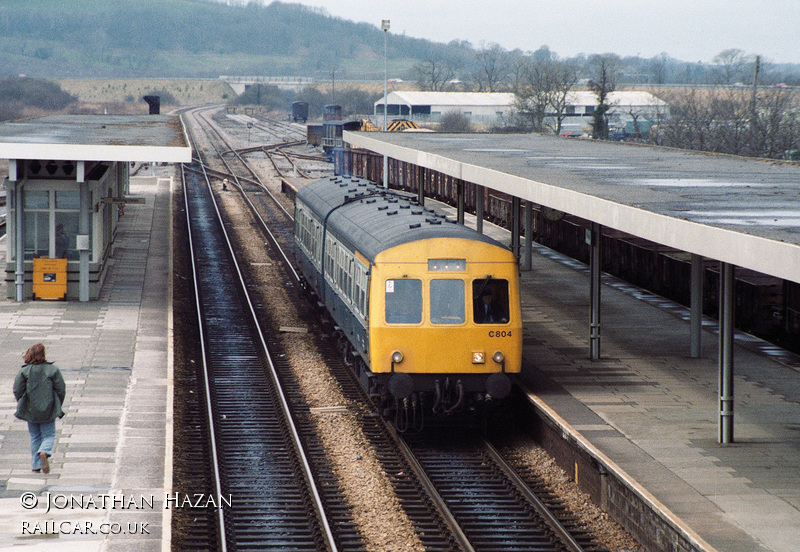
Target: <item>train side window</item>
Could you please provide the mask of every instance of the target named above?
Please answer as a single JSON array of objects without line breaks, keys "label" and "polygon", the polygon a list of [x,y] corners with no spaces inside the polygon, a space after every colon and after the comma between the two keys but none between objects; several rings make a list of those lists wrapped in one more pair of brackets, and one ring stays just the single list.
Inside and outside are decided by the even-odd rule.
[{"label": "train side window", "polygon": [[364,317],[366,317],[366,283],[367,279],[363,266],[357,263],[356,265],[355,278],[355,295],[356,307],[359,313]]},{"label": "train side window", "polygon": [[430,320],[432,324],[463,324],[465,321],[465,285],[463,280],[447,279],[439,279],[430,281]]},{"label": "train side window", "polygon": [[313,252],[315,261],[321,264],[321,249],[320,245],[322,240],[322,235],[321,226],[318,222],[314,221],[314,247]]},{"label": "train side window", "polygon": [[419,324],[422,320],[422,288],[420,280],[415,280],[403,279],[401,280],[386,280],[385,285],[385,312],[386,322],[392,324]]},{"label": "train side window", "polygon": [[326,240],[326,254],[325,271],[329,278],[333,279],[334,261],[335,249],[337,245],[335,241],[329,235]]},{"label": "train side window", "polygon": [[485,279],[474,280],[472,285],[473,307],[473,318],[476,324],[506,324],[509,320],[509,304],[508,281],[504,279],[500,279],[484,278]]},{"label": "train side window", "polygon": [[351,301],[353,301],[355,297],[354,288],[354,268],[355,266],[353,257],[348,257],[347,261],[348,261],[346,280],[346,294]]}]

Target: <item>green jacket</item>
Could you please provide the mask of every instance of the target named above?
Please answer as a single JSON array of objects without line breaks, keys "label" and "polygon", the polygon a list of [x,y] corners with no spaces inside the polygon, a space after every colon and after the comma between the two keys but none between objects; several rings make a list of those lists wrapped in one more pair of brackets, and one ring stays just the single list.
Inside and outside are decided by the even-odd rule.
[{"label": "green jacket", "polygon": [[52,363],[46,362],[41,364],[24,365],[15,378],[13,390],[17,403],[16,417],[29,422],[41,423],[54,421],[58,417],[63,417],[64,413],[62,409],[66,389],[64,380],[58,368]]}]

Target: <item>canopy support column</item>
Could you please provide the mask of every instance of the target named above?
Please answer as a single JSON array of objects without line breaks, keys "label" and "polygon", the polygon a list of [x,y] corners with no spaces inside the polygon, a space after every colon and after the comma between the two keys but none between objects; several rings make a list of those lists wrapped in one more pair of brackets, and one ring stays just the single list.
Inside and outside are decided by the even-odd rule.
[{"label": "canopy support column", "polygon": [[425,197],[424,186],[426,175],[425,169],[421,166],[417,166],[418,194],[417,200],[420,206],[424,206]]},{"label": "canopy support column", "polygon": [[485,190],[484,186],[476,184],[476,230],[483,234],[484,203],[484,198]]},{"label": "canopy support column", "polygon": [[519,258],[520,252],[520,230],[519,232],[520,224],[520,197],[512,197],[511,212],[511,247],[515,257]]},{"label": "canopy support column", "polygon": [[523,253],[521,265],[521,270],[526,271],[530,271],[532,268],[532,245],[533,223],[533,204],[529,201],[525,201],[525,207],[524,230],[525,236]]},{"label": "canopy support column", "polygon": [[691,285],[690,308],[691,358],[700,358],[702,354],[702,327],[703,279],[703,260],[702,256],[695,254],[691,254]]},{"label": "canopy support column", "polygon": [[89,263],[90,253],[91,209],[88,184],[85,180],[85,170],[80,166],[86,164],[80,161],[78,173],[80,192],[79,237],[83,243],[78,244],[79,256],[79,301],[84,302],[89,302]]},{"label": "canopy support column", "polygon": [[24,289],[25,276],[24,255],[24,245],[25,227],[23,203],[23,182],[18,180],[18,168],[16,160],[9,160],[9,178],[13,185],[14,213],[14,245],[15,267],[15,301],[20,302],[25,300]]},{"label": "canopy support column", "polygon": [[601,339],[600,335],[601,319],[601,225],[593,222],[590,230],[586,231],[586,240],[590,247],[590,294],[591,298],[590,317],[590,360],[600,360],[600,349]]},{"label": "canopy support column", "polygon": [[466,185],[464,181],[458,180],[455,187],[456,188],[457,202],[457,223],[463,226],[465,218],[465,189]]},{"label": "canopy support column", "polygon": [[734,265],[727,263],[721,263],[720,270],[719,332],[719,443],[732,443],[734,439],[734,353],[733,349],[734,331],[735,292]]}]

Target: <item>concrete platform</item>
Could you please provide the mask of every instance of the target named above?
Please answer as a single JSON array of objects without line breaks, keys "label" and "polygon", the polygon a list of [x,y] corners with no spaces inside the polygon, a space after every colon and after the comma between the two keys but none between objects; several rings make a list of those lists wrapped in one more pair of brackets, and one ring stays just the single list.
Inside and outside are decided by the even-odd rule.
[{"label": "concrete platform", "polygon": [[[66,301],[29,301],[20,303],[0,298],[0,423],[0,549],[29,550],[168,550],[170,510],[164,508],[165,493],[171,489],[172,381],[170,264],[171,256],[171,167],[164,167],[164,175],[131,179],[131,193],[147,198],[144,205],[129,205],[121,219],[110,260],[111,266],[100,300],[90,302]],[[12,416],[16,407],[11,388],[25,350],[38,340],[45,344],[48,358],[60,367],[67,385],[64,418],[56,423],[56,440],[50,475],[31,472],[27,424]]]},{"label": "concrete platform", "polygon": [[735,351],[735,444],[718,444],[718,379],[716,334],[704,333],[703,359],[689,358],[689,323],[673,314],[607,285],[603,289],[602,360],[589,361],[589,321],[588,276],[544,256],[535,256],[534,272],[524,274],[525,351],[526,379],[533,397],[543,412],[631,482],[632,487],[658,507],[704,550],[789,552],[800,547],[800,373],[741,345]]},{"label": "concrete platform", "polygon": [[[690,358],[689,310],[603,274],[601,361],[589,361],[589,331],[590,307],[588,267],[541,246],[534,246],[533,271],[522,273],[524,332],[523,378],[537,409],[621,478],[701,550],[724,552],[791,552],[800,550],[800,371],[779,361],[797,364],[797,355],[778,355],[774,348],[747,334],[737,334],[735,354],[735,443],[718,444],[718,383],[716,322],[704,319],[702,359]],[[510,233],[487,223],[484,231],[504,243],[509,243]],[[474,227],[474,217],[467,214],[465,223]],[[455,217],[455,209],[436,205]]]}]

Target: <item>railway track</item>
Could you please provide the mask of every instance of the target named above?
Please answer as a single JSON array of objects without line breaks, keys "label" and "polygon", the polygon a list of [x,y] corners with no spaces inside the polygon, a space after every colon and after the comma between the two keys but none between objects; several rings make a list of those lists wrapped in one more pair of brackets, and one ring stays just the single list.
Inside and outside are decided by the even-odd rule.
[{"label": "railway track", "polygon": [[467,428],[446,427],[424,433],[404,435],[404,441],[427,478],[434,492],[438,493],[445,510],[469,542],[469,550],[490,552],[500,550],[598,552],[605,550],[592,539],[591,535],[577,525],[559,500],[529,476],[524,478],[508,463],[493,445]]},{"label": "railway track", "polygon": [[222,497],[219,504],[229,503],[218,510],[217,531],[220,549],[337,550],[322,500],[289,410],[265,336],[254,326],[251,302],[235,300],[248,285],[227,258],[230,253],[226,235],[221,233],[215,205],[206,183],[190,177],[184,184],[186,212],[188,216],[190,245],[202,243],[202,247],[192,247],[198,314],[201,327],[202,364],[206,374],[205,389],[210,446],[214,469],[215,496]]},{"label": "railway track", "polygon": [[[274,171],[282,178],[300,177],[305,178],[319,177],[320,165],[328,164],[326,156],[319,154],[313,154],[305,150],[306,143],[305,126],[281,121],[259,114],[254,116],[236,116],[236,120],[247,128],[248,136],[248,146],[234,150],[231,146],[228,152],[238,156],[247,154],[262,153],[270,163]],[[265,144],[252,146],[250,137],[255,132],[259,133],[261,138],[266,140]],[[301,165],[300,160],[307,161],[314,161],[309,166],[308,173]],[[318,172],[313,175],[311,171]]]},{"label": "railway track", "polygon": [[[556,515],[544,513],[543,501],[557,510],[564,510],[552,496],[539,501],[524,477],[519,476],[484,444],[478,445],[470,438],[440,439],[438,444],[426,442],[419,436],[411,436],[407,446],[381,418],[373,414],[371,406],[334,344],[323,335],[319,344],[331,375],[341,388],[348,405],[347,410],[357,418],[359,426],[373,449],[424,549],[445,551],[454,550],[602,550],[582,529],[573,527],[574,536],[560,526],[556,519],[571,519],[563,511]],[[336,489],[337,480],[325,458],[324,441],[316,433],[313,410],[296,387],[288,389],[288,403],[293,405],[293,417],[307,449],[314,450],[316,459],[308,460],[311,468],[326,489]],[[270,203],[281,203],[278,199],[267,200],[263,192],[251,189],[253,180],[237,187],[250,205],[251,213],[263,220],[257,225],[265,228],[277,225],[271,231],[274,248],[291,247],[291,219]],[[343,506],[329,525],[337,530],[352,526],[352,531],[336,535],[334,539],[347,550],[360,550],[364,544],[347,508]],[[234,470],[245,471],[260,463],[259,455],[269,453],[258,448],[258,443],[250,443],[233,455],[250,459]],[[240,314],[211,308],[212,318],[224,322]],[[261,395],[250,395],[249,387],[256,382],[245,381],[247,396],[262,402]],[[270,323],[268,313],[256,313],[261,325]],[[288,367],[280,369],[282,380],[292,380]],[[223,171],[233,175],[246,169],[227,166]],[[289,265],[291,254],[273,255]],[[252,278],[246,276],[245,288],[253,288]],[[227,277],[220,274],[213,277],[212,281],[220,282]],[[283,349],[277,356],[281,358],[288,357],[290,352]],[[232,380],[233,376],[222,371],[221,379]],[[262,218],[262,210],[273,211],[272,215]],[[266,339],[272,347],[279,346],[276,340]],[[255,511],[245,517],[260,519]],[[233,429],[232,434],[248,431]],[[247,363],[257,361],[248,356]],[[339,497],[338,504],[347,503]]]},{"label": "railway track", "polygon": [[[401,502],[415,513],[413,517],[426,550],[455,551],[459,549],[451,544],[450,532],[441,521],[436,522],[436,510],[430,502],[423,488],[413,481],[402,481],[407,478],[396,474],[410,474],[410,467],[402,462],[402,457],[394,447],[393,441],[387,437],[383,421],[373,415],[358,383],[354,381],[347,366],[336,356],[337,352],[329,347],[325,354],[326,364],[333,367],[333,376],[342,387],[345,395],[360,423],[369,428],[370,441],[377,450],[386,471],[398,478],[397,485],[402,491]],[[306,406],[307,400],[295,386],[287,387],[288,402],[293,405],[293,414],[299,433],[303,435],[308,449],[324,454],[322,443],[314,436],[315,432],[312,409]],[[321,459],[311,461],[326,488],[336,488],[336,478],[326,471],[327,462]],[[347,543],[346,550],[357,550],[363,548],[356,530],[349,534],[341,536],[336,540]],[[332,513],[342,518],[330,524],[337,528],[346,528],[353,525],[345,508],[339,507],[341,511]],[[270,238],[275,248],[286,246],[279,237],[284,233],[274,229]],[[260,209],[255,209],[249,198],[245,197],[251,211],[256,217],[260,217]],[[290,352],[281,352],[273,356],[289,361]],[[261,324],[269,325],[268,315],[262,315]],[[347,504],[345,500],[340,499],[329,503]],[[267,227],[266,221],[262,220],[258,226]],[[271,349],[278,345],[270,341]],[[249,195],[242,189],[242,196]]]}]

